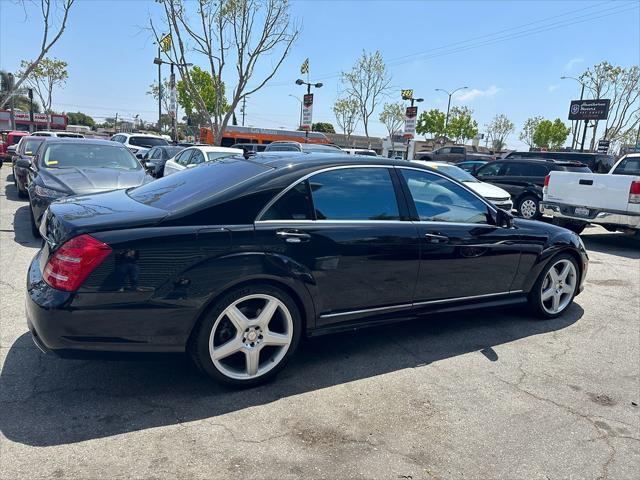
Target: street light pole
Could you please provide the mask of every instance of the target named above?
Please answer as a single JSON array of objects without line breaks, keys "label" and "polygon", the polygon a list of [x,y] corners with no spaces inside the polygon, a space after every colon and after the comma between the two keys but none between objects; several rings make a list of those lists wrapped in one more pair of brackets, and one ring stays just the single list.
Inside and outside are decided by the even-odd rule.
[{"label": "street light pole", "polygon": [[[424,99],[422,98],[414,98],[413,96],[410,98],[403,97],[403,99],[411,101],[410,102],[411,107],[414,107],[414,102],[419,102],[417,103],[424,101]],[[405,159],[406,160],[408,160],[409,153],[410,143],[411,138],[407,138],[406,144]],[[393,149],[393,140],[394,139],[390,138],[392,145],[392,151]]]},{"label": "street light pole", "polygon": [[[175,88],[175,83],[174,66],[189,67],[193,65],[192,63],[176,63],[172,61],[163,61],[160,56],[160,48],[158,51],[158,57],[154,59],[154,63],[158,65],[159,73],[159,93],[161,92],[160,71],[160,66],[163,64],[169,64],[171,69],[170,76],[171,100],[175,100],[174,90]],[[178,139],[177,136],[177,106],[173,116],[172,127],[173,138],[176,143]],[[160,131],[161,104],[159,100],[159,119],[158,126]],[[159,95],[159,99],[162,97]]]},{"label": "street light pole", "polygon": [[[573,126],[572,150],[575,150],[577,146],[578,131],[580,122],[579,120],[576,120]],[[583,100],[585,85],[580,79],[573,77],[565,76],[561,76],[560,79],[572,79],[576,81],[581,84],[581,88],[580,101]],[[584,145],[584,139],[583,137],[582,145]],[[585,119],[585,125],[587,122]],[[586,127],[585,129],[585,135],[586,133]]]},{"label": "street light pole", "polygon": [[302,100],[298,99],[300,98],[296,96],[291,94],[288,94],[288,96],[289,96],[296,99],[300,104],[299,119],[299,127],[301,126],[302,122],[302,112],[303,104]]},{"label": "street light pole", "polygon": [[[324,84],[320,82],[316,83],[305,82],[305,81],[301,79],[298,79],[294,82],[298,85],[306,85],[307,87],[307,94],[311,94],[311,87],[313,86],[316,88],[321,88]],[[305,143],[308,143],[308,136],[309,130],[311,127],[310,125],[309,128],[305,130]],[[301,114],[301,122],[300,122],[302,125],[302,111]]]},{"label": "street light pole", "polygon": [[434,90],[438,91],[442,91],[448,95],[448,103],[446,116],[445,123],[445,129],[447,128],[448,124],[450,110],[450,106],[452,95],[456,93],[456,92],[460,90],[466,89],[469,87],[465,86],[464,87],[460,87],[450,92],[449,91],[439,88]]},{"label": "street light pole", "polygon": [[[158,129],[159,135],[161,132],[161,127],[162,105],[162,94],[163,94],[162,90],[161,67],[162,63],[157,61],[158,69]],[[157,58],[160,59],[161,51],[160,46],[158,46],[158,54]]]}]

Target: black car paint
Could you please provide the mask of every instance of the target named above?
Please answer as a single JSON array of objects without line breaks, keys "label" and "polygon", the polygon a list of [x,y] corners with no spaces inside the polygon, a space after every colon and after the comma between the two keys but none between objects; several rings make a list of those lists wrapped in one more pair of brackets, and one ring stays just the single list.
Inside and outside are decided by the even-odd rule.
[{"label": "black car paint", "polygon": [[512,151],[503,158],[508,159],[519,159],[540,158],[570,162],[579,162],[587,165],[592,172],[597,173],[608,173],[615,162],[615,157],[612,155],[598,153],[584,152],[568,152],[540,151],[529,151],[525,152],[517,151]]},{"label": "black car paint", "polygon": [[[30,266],[27,283],[27,314],[31,331],[41,347],[63,355],[80,350],[115,351],[183,351],[198,319],[230,288],[256,281],[274,284],[291,294],[305,318],[306,334],[312,335],[411,318],[424,313],[522,302],[546,263],[558,252],[565,251],[575,256],[581,269],[581,286],[587,269],[587,256],[577,235],[552,225],[515,219],[512,229],[489,225],[468,226],[420,223],[408,203],[401,206],[405,220],[378,225],[337,222],[249,222],[273,196],[305,175],[336,166],[386,165],[392,172],[407,163],[368,158],[363,160],[341,157],[321,159],[327,155],[301,155],[297,161],[290,155],[280,157],[280,165],[237,191],[228,192],[216,201],[229,206],[241,196],[257,199],[241,223],[208,224],[191,209],[170,213],[135,202],[123,191],[67,199],[53,204],[41,229],[47,241]],[[86,232],[111,246],[113,251],[76,292],[68,293],[53,289],[44,282],[41,273],[51,252],[71,237]],[[286,228],[308,232],[310,241],[302,245],[284,242],[275,232]],[[421,236],[422,230],[435,227],[453,241],[449,246],[430,245]],[[136,276],[122,266],[122,258],[134,251]],[[502,293],[485,299],[466,294],[479,292]],[[264,160],[277,165],[277,155]],[[419,277],[426,287],[416,289]],[[470,283],[468,289],[455,283]]]},{"label": "black car paint", "polygon": [[[95,193],[138,186],[151,180],[141,165],[139,169],[127,171],[119,169],[107,168],[77,168],[51,169],[43,168],[40,164],[40,158],[45,146],[54,143],[89,143],[107,146],[111,148],[125,149],[126,147],[113,142],[101,140],[62,138],[47,138],[46,142],[43,142],[31,161],[31,166],[28,170],[28,192],[31,209],[36,226],[39,226],[43,214],[53,201],[69,196]],[[36,190],[37,186],[61,192],[59,196],[53,197],[39,195]]]}]

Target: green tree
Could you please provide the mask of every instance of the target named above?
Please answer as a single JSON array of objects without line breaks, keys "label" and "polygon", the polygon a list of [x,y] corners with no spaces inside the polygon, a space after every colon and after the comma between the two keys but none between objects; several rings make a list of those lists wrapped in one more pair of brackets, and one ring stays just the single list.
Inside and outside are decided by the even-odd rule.
[{"label": "green tree", "polygon": [[339,127],[343,131],[348,143],[351,135],[354,131],[360,118],[360,111],[358,102],[352,98],[346,98],[344,99],[338,99],[333,106],[333,111],[336,118],[336,121]]},{"label": "green tree", "polygon": [[165,78],[162,83],[160,89],[158,83],[154,83],[149,85],[149,89],[146,93],[151,96],[157,101],[161,95],[161,104],[162,110],[167,114],[170,110],[170,89],[169,80]]},{"label": "green tree", "polygon": [[[191,83],[184,80],[178,81],[176,86],[178,95],[178,102],[182,107],[187,115],[191,115],[195,113],[217,117],[227,112],[229,108],[225,96],[225,87],[223,81],[217,86],[212,78],[210,73],[195,65],[190,72]],[[195,89],[197,93],[203,101],[206,108],[206,112],[201,111],[198,107],[198,102],[194,101],[194,94],[192,89]],[[217,97],[218,93],[222,96],[219,103]],[[218,107],[221,111],[217,112]]]},{"label": "green tree", "polygon": [[57,87],[63,86],[68,78],[67,62],[54,58],[48,58],[46,57],[41,59],[36,67],[31,69],[30,73],[26,73],[33,63],[25,59],[21,63],[22,71],[18,74],[21,76],[26,76],[24,83],[33,90],[39,99],[46,113],[51,113],[53,90]]},{"label": "green tree", "polygon": [[473,110],[465,106],[461,107],[456,106],[450,109],[449,123],[447,127],[447,135],[459,142],[465,143],[468,139],[474,138],[478,133],[478,125],[476,121],[472,119]]},{"label": "green tree", "polygon": [[429,133],[433,138],[446,135],[445,123],[446,115],[445,113],[437,109],[432,109],[432,110],[423,112],[419,115],[416,127],[416,132],[421,135],[427,136]]},{"label": "green tree", "polygon": [[391,78],[388,70],[379,51],[369,54],[363,50],[362,54],[350,72],[341,72],[341,80],[345,87],[345,92],[348,98],[354,99],[358,104],[360,116],[364,126],[365,134],[369,139],[369,133],[368,129],[370,117],[390,89]]},{"label": "green tree", "polygon": [[312,124],[312,131],[319,132],[336,134],[334,127],[331,123],[325,122],[320,122]]},{"label": "green tree", "polygon": [[400,102],[395,103],[385,103],[382,111],[379,117],[380,122],[384,124],[387,129],[392,146],[392,150],[395,150],[394,136],[398,133],[404,124],[405,116],[405,106]]},{"label": "green tree", "polygon": [[67,113],[68,123],[74,125],[82,125],[91,127],[95,127],[95,122],[93,118],[81,112],[70,112]]},{"label": "green tree", "polygon": [[526,120],[520,133],[519,134],[519,140],[525,143],[530,147],[534,147],[535,143],[533,138],[536,130],[541,121],[543,121],[543,117],[539,116],[534,116],[536,117],[531,117]]},{"label": "green tree", "polygon": [[534,143],[536,147],[556,150],[562,148],[570,132],[570,128],[565,125],[558,117],[555,121],[543,120],[539,123],[534,133],[533,138]]},{"label": "green tree", "polygon": [[486,126],[488,137],[493,149],[500,152],[506,145],[506,139],[510,133],[514,130],[514,125],[505,114],[500,114],[495,116],[491,122]]}]

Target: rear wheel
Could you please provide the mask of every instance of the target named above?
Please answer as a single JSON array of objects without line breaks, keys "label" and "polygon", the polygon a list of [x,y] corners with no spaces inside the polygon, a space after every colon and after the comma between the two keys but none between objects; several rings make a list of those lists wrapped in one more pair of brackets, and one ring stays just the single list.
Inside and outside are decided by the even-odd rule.
[{"label": "rear wheel", "polygon": [[189,351],[197,366],[214,379],[233,386],[250,387],[268,381],[282,369],[295,350],[300,338],[302,321],[296,303],[283,291],[270,285],[257,284],[235,290],[221,298],[201,322],[189,345]]},{"label": "rear wheel", "polygon": [[579,270],[575,260],[571,255],[565,254],[560,254],[553,258],[540,275],[531,292],[529,298],[529,303],[534,313],[544,318],[555,318],[562,314],[571,304],[577,292],[579,279]]},{"label": "rear wheel", "polygon": [[540,217],[539,209],[539,202],[538,198],[532,195],[524,195],[520,200],[517,207],[518,214],[525,219],[534,220]]},{"label": "rear wheel", "polygon": [[584,230],[588,224],[588,222],[584,222],[576,220],[565,219],[556,217],[553,217],[552,224],[556,225],[570,230],[577,234],[581,234]]}]

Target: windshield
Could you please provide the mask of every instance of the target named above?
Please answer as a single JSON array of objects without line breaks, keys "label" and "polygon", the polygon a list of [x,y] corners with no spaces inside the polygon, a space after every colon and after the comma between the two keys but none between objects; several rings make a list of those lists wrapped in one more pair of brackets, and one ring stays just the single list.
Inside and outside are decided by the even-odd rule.
[{"label": "windshield", "polygon": [[235,157],[204,164],[197,168],[184,170],[138,187],[127,190],[127,194],[135,201],[157,208],[169,211],[181,210],[202,202],[263,173],[270,170],[270,168]]},{"label": "windshield", "polygon": [[42,155],[40,163],[43,167],[50,169],[77,168],[109,168],[129,170],[138,170],[143,168],[133,155],[125,148],[118,146],[110,146],[80,143],[62,143],[48,145]]},{"label": "windshield", "polygon": [[368,156],[377,156],[377,154],[375,152],[371,151],[355,151],[354,153],[355,155]]},{"label": "windshield", "polygon": [[228,152],[207,152],[207,161],[214,161],[222,159],[231,156],[236,155],[236,153]]},{"label": "windshield", "polygon": [[271,144],[266,147],[265,151],[300,151],[300,148],[295,145],[289,144]]},{"label": "windshield", "polygon": [[429,166],[448,175],[461,182],[479,182],[477,179],[467,172],[458,167],[451,165],[438,165],[430,164]]},{"label": "windshield", "polygon": [[165,139],[157,137],[133,136],[129,138],[129,144],[135,146],[146,147],[161,146],[165,146],[170,144]]},{"label": "windshield", "polygon": [[84,138],[84,135],[75,133],[57,133],[57,136],[63,138]]},{"label": "windshield", "polygon": [[632,157],[628,157],[621,161],[612,173],[616,175],[640,175],[640,156],[634,156]]},{"label": "windshield", "polygon": [[40,145],[43,141],[43,139],[32,138],[34,139],[29,138],[24,140],[25,145],[24,150],[24,154],[29,156],[33,156]]},{"label": "windshield", "polygon": [[559,169],[565,171],[583,173],[590,173],[592,172],[590,168],[585,165],[575,166],[563,165],[559,165]]},{"label": "windshield", "polygon": [[302,145],[301,147],[303,151],[308,152],[334,153],[341,151],[341,149],[332,146],[324,145],[316,145],[310,144],[308,145]]}]

